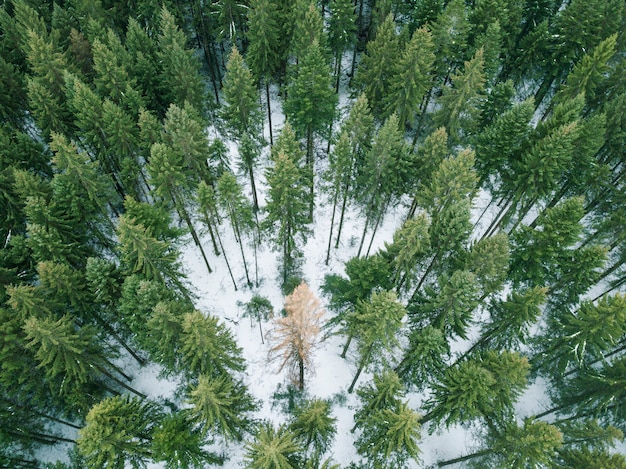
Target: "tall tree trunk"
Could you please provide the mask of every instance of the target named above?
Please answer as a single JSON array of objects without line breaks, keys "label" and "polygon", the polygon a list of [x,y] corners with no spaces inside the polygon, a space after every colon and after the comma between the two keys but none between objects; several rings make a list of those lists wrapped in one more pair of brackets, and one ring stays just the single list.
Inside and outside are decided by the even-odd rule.
[{"label": "tall tree trunk", "polygon": [[213,271],[209,264],[209,263],[199,238],[188,213],[184,205],[172,191],[170,194],[179,214],[185,221],[189,229],[195,244],[200,250],[201,254],[209,273]]},{"label": "tall tree trunk", "polygon": [[348,389],[348,393],[352,393],[360,375],[369,360],[370,356],[372,352],[372,346],[370,346],[368,351],[366,353],[361,359],[359,363],[359,366],[355,375]]},{"label": "tall tree trunk", "polygon": [[304,391],[304,362],[301,356],[298,358],[299,378],[298,387],[300,391]]},{"label": "tall tree trunk", "polygon": [[332,241],[333,230],[337,204],[338,195],[338,191],[336,188],[333,198],[333,207],[332,211],[331,222],[327,252],[325,263],[328,266]]},{"label": "tall tree trunk", "polygon": [[368,213],[366,217],[364,228],[359,247],[357,254],[357,257],[359,257],[363,247],[365,238],[370,220],[370,214],[368,210]]},{"label": "tall tree trunk", "polygon": [[336,75],[335,86],[335,92],[338,93],[339,89],[340,79],[341,67],[342,53],[343,52],[338,50],[336,56],[336,64],[335,71]]},{"label": "tall tree trunk", "polygon": [[247,264],[243,247],[243,242],[240,231],[238,223],[237,223],[233,212],[231,211],[230,216],[231,214],[231,219],[234,231],[239,245],[244,267],[247,283],[250,288],[253,284],[250,280]]},{"label": "tall tree trunk", "polygon": [[258,318],[258,324],[261,338],[262,342],[262,344],[264,344],[264,340],[262,326],[260,316]]},{"label": "tall tree trunk", "polygon": [[462,462],[478,457],[487,455],[493,452],[491,449],[485,449],[474,453],[464,456],[437,463],[438,467],[443,467],[454,464]]},{"label": "tall tree trunk", "polygon": [[373,240],[375,236],[380,223],[382,220],[383,215],[386,210],[387,206],[387,204],[386,203],[383,209],[384,210],[379,211],[379,213],[376,219],[375,225],[374,225],[369,245],[365,255],[365,257],[368,257],[373,243]]},{"label": "tall tree trunk", "polygon": [[340,355],[340,357],[345,359],[350,344],[353,338],[353,334],[349,334],[345,344]]},{"label": "tall tree trunk", "polygon": [[226,263],[227,269],[235,290],[235,291],[239,291],[238,290],[237,284],[234,278],[230,264],[227,258],[226,252],[224,249],[219,232],[219,231],[216,226],[216,232],[218,241],[223,253],[224,253],[224,259]]},{"label": "tall tree trunk", "polygon": [[268,112],[269,135],[270,137],[270,146],[273,146],[272,122],[271,117],[271,106],[269,88],[269,78],[266,78],[265,81],[266,96]]},{"label": "tall tree trunk", "polygon": [[259,207],[257,192],[253,171],[253,169],[251,165],[248,169],[248,170],[251,186],[253,198],[253,208],[256,214],[257,211],[258,213]]},{"label": "tall tree trunk", "polygon": [[339,223],[337,236],[336,240],[335,249],[338,249],[340,241],[340,238],[342,230],[347,202],[349,186],[349,179],[347,179],[344,189],[343,194],[342,206],[341,211]]}]

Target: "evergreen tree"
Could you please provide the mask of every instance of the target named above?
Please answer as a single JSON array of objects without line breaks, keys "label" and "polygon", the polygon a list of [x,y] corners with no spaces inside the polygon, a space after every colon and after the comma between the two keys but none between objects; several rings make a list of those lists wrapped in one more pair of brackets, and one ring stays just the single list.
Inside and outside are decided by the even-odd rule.
[{"label": "evergreen tree", "polygon": [[392,468],[403,467],[408,459],[417,459],[420,452],[417,444],[420,434],[419,414],[408,407],[407,403],[402,403],[395,409],[385,409],[377,411],[369,415],[363,425],[363,431],[356,442],[357,452],[366,457],[370,467],[383,468]]},{"label": "evergreen tree", "polygon": [[403,194],[407,183],[407,171],[408,148],[398,125],[398,118],[394,113],[384,124],[377,133],[374,143],[367,154],[361,182],[364,192],[359,199],[366,217],[365,224],[357,256],[361,254],[368,228],[372,227],[372,233],[370,243],[366,252],[368,256],[374,237],[383,217],[394,197],[398,197]]},{"label": "evergreen tree", "polygon": [[348,116],[342,123],[342,132],[346,132],[349,138],[352,149],[353,160],[350,171],[351,177],[345,181],[341,211],[335,249],[339,247],[341,233],[348,199],[355,196],[354,186],[357,180],[357,175],[362,174],[364,168],[367,153],[371,146],[371,141],[374,134],[374,120],[365,94],[361,94],[357,99],[352,107]]},{"label": "evergreen tree", "polygon": [[409,308],[410,320],[416,326],[426,324],[442,331],[447,338],[457,335],[465,339],[467,338],[467,330],[473,321],[472,314],[478,303],[478,288],[476,276],[470,272],[457,270],[450,275],[443,275],[439,277],[437,290],[427,287],[425,297],[411,303]]},{"label": "evergreen tree", "polygon": [[264,343],[264,336],[261,322],[262,320],[267,321],[273,314],[273,306],[269,299],[268,299],[255,293],[249,301],[244,304],[244,312],[243,316],[248,316],[252,320],[256,319],[258,323],[262,343]]},{"label": "evergreen tree", "polygon": [[294,155],[280,152],[274,160],[274,166],[266,170],[266,177],[269,187],[268,199],[266,207],[267,215],[264,223],[266,230],[271,230],[276,234],[273,241],[281,251],[282,261],[282,283],[285,284],[290,276],[296,271],[296,261],[301,254],[295,241],[298,235],[305,240],[308,233],[307,222],[308,224],[309,195],[307,188],[302,182],[301,170],[296,166]]},{"label": "evergreen tree", "polygon": [[297,437],[285,426],[279,426],[276,430],[270,422],[262,422],[255,435],[255,439],[251,442],[246,443],[245,448],[245,467],[252,469],[294,469],[299,466],[298,454],[301,450],[296,441]]},{"label": "evergreen tree", "polygon": [[547,289],[542,287],[534,287],[526,290],[512,292],[505,300],[495,300],[489,305],[490,321],[482,325],[480,338],[472,346],[461,358],[463,358],[476,349],[517,349],[522,344],[526,344],[531,334],[530,328],[538,321],[541,313],[540,307],[546,300]]},{"label": "evergreen tree", "polygon": [[499,291],[502,287],[507,279],[510,254],[508,238],[505,233],[499,233],[495,235],[481,240],[473,244],[467,256],[464,260],[466,269],[476,275],[477,281],[480,286],[481,292],[480,296],[478,300],[480,304],[490,295]]},{"label": "evergreen tree", "polygon": [[159,427],[154,429],[152,440],[152,460],[160,462],[164,462],[167,469],[182,468],[192,468],[201,467],[206,464],[223,464],[223,458],[204,449],[205,442],[202,433],[197,429],[193,428],[183,412],[176,412],[164,417],[160,423]]},{"label": "evergreen tree", "polygon": [[286,316],[275,319],[276,325],[270,333],[270,341],[274,343],[270,350],[270,354],[281,361],[279,372],[287,366],[290,378],[300,390],[304,389],[304,370],[312,367],[312,355],[316,347],[322,318],[327,311],[320,308],[320,301],[311,291],[303,281],[285,300],[285,306]]},{"label": "evergreen tree", "polygon": [[390,84],[390,93],[385,98],[387,102],[387,110],[386,115],[397,114],[399,119],[399,124],[402,129],[408,124],[413,125],[424,96],[430,87],[431,79],[430,73],[435,59],[434,46],[430,32],[425,28],[415,30],[410,41],[406,46],[398,62]]},{"label": "evergreen tree", "polygon": [[125,396],[117,396],[108,398],[93,406],[86,416],[85,425],[80,431],[77,443],[80,454],[84,457],[88,468],[117,468],[129,463],[134,467],[142,467],[151,456],[151,443],[152,435],[162,417],[161,411],[155,403]]},{"label": "evergreen tree", "polygon": [[317,42],[323,56],[327,56],[327,39],[323,27],[324,25],[322,16],[315,2],[308,2],[308,0],[294,1],[292,16],[294,18],[293,27],[292,38],[289,45],[291,55],[295,56],[296,62],[296,75],[300,67],[303,58],[313,43]]},{"label": "evergreen tree", "polygon": [[515,400],[526,386],[526,376],[529,368],[527,360],[512,352],[486,352],[481,358],[463,361],[448,368],[432,387],[432,394],[425,404],[425,408],[428,412],[421,420],[422,424],[432,420],[435,426],[443,422],[448,427],[455,423],[466,423],[478,418],[484,418],[490,427],[494,427],[497,422],[506,422],[510,417]]},{"label": "evergreen tree", "polygon": [[312,455],[311,460],[313,464],[319,464],[321,457],[331,446],[337,431],[336,426],[337,419],[331,416],[332,407],[330,402],[326,400],[315,398],[306,401],[294,409],[293,418],[289,425],[289,429],[298,437],[303,444],[304,450]]},{"label": "evergreen tree", "polygon": [[360,303],[358,307],[360,311],[353,316],[358,326],[352,330],[358,330],[358,365],[356,373],[347,391],[352,392],[362,371],[373,362],[385,362],[384,354],[392,351],[398,344],[397,332],[401,326],[401,322],[406,314],[406,310],[402,304],[398,302],[395,293],[384,291],[379,293],[374,292],[369,301]]},{"label": "evergreen tree", "polygon": [[242,233],[248,232],[253,228],[252,207],[246,199],[241,190],[236,178],[232,173],[224,172],[218,181],[217,186],[218,203],[226,213],[234,230],[235,238],[239,245],[245,271],[248,286],[252,286],[244,253]]},{"label": "evergreen tree", "polygon": [[306,163],[310,185],[310,200],[309,215],[312,219],[314,199],[314,134],[318,134],[327,130],[334,117],[337,98],[331,87],[329,79],[330,71],[323,56],[319,43],[315,41],[308,46],[299,62],[295,76],[288,87],[284,108],[287,117],[299,135],[306,136]]},{"label": "evergreen tree", "polygon": [[226,102],[221,111],[221,116],[225,121],[231,134],[239,142],[245,134],[256,140],[260,138],[262,119],[259,103],[258,92],[254,84],[254,79],[237,48],[233,48],[227,63],[223,88],[223,92]]},{"label": "evergreen tree", "polygon": [[184,314],[181,319],[182,329],[180,366],[182,371],[192,375],[197,374],[203,374],[211,377],[215,377],[232,372],[242,371],[246,368],[239,348],[236,344],[231,331],[215,317],[210,315],[206,316],[199,311],[195,311]]},{"label": "evergreen tree", "polygon": [[250,8],[248,16],[248,34],[249,46],[246,58],[249,65],[258,82],[265,81],[266,97],[270,140],[270,144],[273,145],[269,81],[278,69],[280,58],[279,46],[280,42],[280,25],[276,23],[277,11],[275,3],[270,0],[252,0],[250,4]]},{"label": "evergreen tree", "polygon": [[193,224],[191,217],[186,208],[186,199],[187,195],[182,191],[189,190],[189,183],[185,178],[185,171],[184,163],[177,151],[173,151],[163,144],[156,143],[152,146],[150,162],[148,166],[148,171],[151,181],[155,188],[155,192],[163,197],[168,197],[181,217],[186,222],[195,244],[199,248],[208,271],[211,273],[212,271],[198,235]]},{"label": "evergreen tree", "polygon": [[438,377],[446,367],[445,359],[449,353],[449,347],[443,332],[439,329],[429,326],[422,328],[411,328],[408,333],[408,345],[399,364],[395,370],[402,381],[406,385],[418,390],[424,389],[433,377]]},{"label": "evergreen tree", "polygon": [[357,389],[357,393],[360,402],[360,406],[356,411],[354,415],[355,424],[351,431],[352,432],[359,428],[363,428],[370,416],[377,412],[385,410],[397,410],[402,404],[402,399],[406,392],[398,376],[393,372],[388,370],[373,376],[373,382],[362,386]]},{"label": "evergreen tree", "polygon": [[446,128],[452,142],[458,142],[463,138],[474,133],[477,127],[480,114],[481,95],[485,84],[483,50],[479,49],[471,60],[465,62],[463,71],[454,74],[451,78],[452,87],[443,89],[443,93],[438,102],[442,105],[433,118],[436,126],[442,126]]},{"label": "evergreen tree", "polygon": [[230,376],[223,374],[214,378],[202,374],[198,377],[197,384],[193,384],[188,393],[188,402],[192,407],[186,411],[189,419],[200,427],[204,435],[216,433],[230,439],[240,441],[249,430],[251,422],[248,413],[256,409],[256,404],[242,383],[234,382]]},{"label": "evergreen tree", "polygon": [[177,27],[175,17],[164,5],[160,11],[157,59],[160,65],[159,75],[160,81],[160,93],[164,98],[165,105],[174,104],[182,108],[186,102],[191,103],[199,109],[204,110],[208,108],[208,97],[205,91],[199,72],[199,64],[192,51],[186,48],[186,39],[184,33]]},{"label": "evergreen tree", "polygon": [[355,10],[352,0],[332,0],[330,7],[330,15],[328,27],[329,44],[335,55],[335,68],[334,72],[335,78],[335,91],[338,92],[341,73],[341,62],[345,49],[355,42],[355,34],[356,30],[355,19]]},{"label": "evergreen tree", "polygon": [[417,266],[431,249],[428,231],[429,221],[425,215],[421,214],[416,218],[407,220],[402,227],[395,232],[393,238],[393,243],[385,246],[388,254],[392,259],[394,274],[392,282],[399,294],[403,290],[409,289],[415,276],[415,271]]},{"label": "evergreen tree", "polygon": [[541,467],[551,463],[562,443],[562,434],[555,426],[544,422],[525,419],[523,428],[510,421],[501,432],[491,433],[487,439],[488,447],[475,453],[439,463],[438,467],[442,467],[480,457],[481,464],[487,464],[491,467],[503,467],[520,469],[530,467]]},{"label": "evergreen tree", "polygon": [[392,15],[389,15],[377,29],[376,37],[367,43],[367,52],[363,57],[355,78],[359,88],[366,95],[373,114],[381,117],[386,116],[383,112],[386,98],[390,93],[393,72],[400,56],[398,38],[395,30],[396,28]]}]

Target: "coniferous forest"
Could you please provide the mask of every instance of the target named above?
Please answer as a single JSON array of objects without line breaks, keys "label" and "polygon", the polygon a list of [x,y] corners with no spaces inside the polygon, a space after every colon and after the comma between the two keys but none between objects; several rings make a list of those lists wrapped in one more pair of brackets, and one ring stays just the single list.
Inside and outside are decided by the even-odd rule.
[{"label": "coniferous forest", "polygon": [[[254,469],[343,469],[440,467],[626,469],[622,443],[626,424],[626,145],[626,2],[619,0],[195,0],[176,1],[3,0],[0,19],[0,468],[80,469],[244,467]],[[216,307],[237,291],[249,294],[238,308],[285,382],[275,390],[271,420],[248,378],[251,371],[232,323],[200,305],[183,253],[192,254],[209,282],[228,271],[223,295],[205,299]],[[314,369],[332,365],[315,360],[315,350],[332,340],[337,363],[345,363],[352,376],[331,400],[307,391]],[[457,427],[473,437],[472,451],[423,460],[431,437]],[[134,372],[149,369],[176,387],[166,400],[136,387]],[[315,237],[325,240],[314,261],[323,280],[315,284],[304,272],[307,242]],[[525,414],[518,403],[532,385],[543,389],[541,411]],[[259,267],[267,253],[279,262],[270,274]],[[282,304],[272,300],[268,285],[280,285]],[[356,455],[350,462],[336,457],[341,450]]]}]

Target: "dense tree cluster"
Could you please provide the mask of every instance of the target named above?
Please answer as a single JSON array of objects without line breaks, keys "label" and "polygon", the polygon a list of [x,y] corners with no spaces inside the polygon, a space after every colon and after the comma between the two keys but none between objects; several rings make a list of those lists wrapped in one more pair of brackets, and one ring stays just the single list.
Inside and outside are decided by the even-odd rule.
[{"label": "dense tree cluster", "polygon": [[[624,468],[626,457],[612,450],[626,429],[626,269],[626,4],[621,0],[329,0],[234,0],[145,2],[9,0],[0,9],[0,467],[39,468],[41,450],[64,442],[73,447],[69,461],[48,467],[95,468],[143,467],[152,461],[173,469],[225,464],[231,454],[217,449],[238,445],[246,468],[273,469],[339,467],[328,457],[338,428],[332,402],[305,394],[305,370],[311,371],[318,336],[340,335],[355,372],[347,393],[355,392],[359,403],[354,416],[355,468],[397,468],[419,463],[421,437],[456,424],[478,428],[480,448],[438,465],[475,464],[481,467]],[[234,289],[250,289],[255,295],[241,307],[260,330],[275,312],[263,292],[257,264],[258,250],[268,247],[279,253],[279,281],[287,297],[284,316],[274,316],[268,346],[298,386],[287,419],[280,425],[254,418],[259,406],[246,384],[246,363],[231,329],[218,317],[198,309],[181,261],[181,239],[189,235],[209,274],[218,255],[224,257]],[[349,247],[344,232],[348,209],[358,215],[363,230],[343,274],[326,274],[322,288],[331,315],[323,325],[321,303],[301,280],[304,248],[321,209],[332,210],[324,264]],[[173,401],[151,398],[135,388],[124,362],[139,368],[151,364],[178,383]],[[537,377],[548,383],[550,407],[535,416],[517,415],[516,401]],[[392,210],[403,215],[392,239],[373,252],[374,239]],[[277,91],[286,124],[273,129],[272,91]],[[235,253],[223,248],[226,235],[238,244]]]}]

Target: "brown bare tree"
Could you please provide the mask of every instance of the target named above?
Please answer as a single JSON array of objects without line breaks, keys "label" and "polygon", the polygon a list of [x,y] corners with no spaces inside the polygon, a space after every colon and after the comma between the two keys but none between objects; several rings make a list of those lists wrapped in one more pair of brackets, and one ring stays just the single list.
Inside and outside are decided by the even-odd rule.
[{"label": "brown bare tree", "polygon": [[315,296],[306,283],[302,282],[285,300],[285,306],[286,316],[275,319],[275,327],[268,333],[268,338],[273,345],[269,351],[270,361],[280,361],[279,373],[287,366],[290,377],[300,390],[304,389],[304,370],[312,366],[312,354],[318,343],[321,321],[326,312],[321,306],[320,300]]}]

